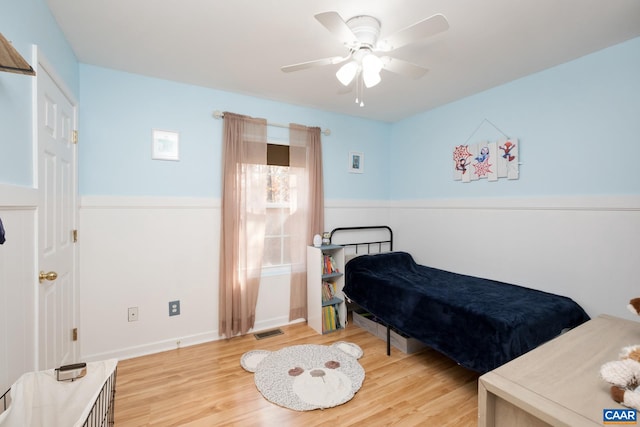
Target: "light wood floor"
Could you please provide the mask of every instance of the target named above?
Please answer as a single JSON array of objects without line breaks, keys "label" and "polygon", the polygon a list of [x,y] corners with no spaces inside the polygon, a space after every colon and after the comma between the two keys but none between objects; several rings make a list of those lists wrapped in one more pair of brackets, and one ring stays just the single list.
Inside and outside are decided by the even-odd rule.
[{"label": "light wood floor", "polygon": [[[351,323],[344,330],[321,336],[302,323],[281,328],[285,333],[258,341],[252,335],[208,343],[122,361],[118,365],[115,419],[117,427],[132,426],[310,426],[324,425],[333,427],[354,425],[365,426],[401,425],[406,426],[477,426],[477,386],[478,374],[460,367],[449,359],[432,350],[424,350],[410,356],[392,348],[391,357],[387,356],[384,342]],[[316,344],[329,345],[337,341],[346,341],[358,344],[365,351],[360,361],[367,375],[360,390],[348,403],[330,409],[300,412],[280,407],[265,400],[255,386],[253,375],[242,368],[239,362],[242,354],[253,349],[277,350],[286,346],[301,344]]]}]

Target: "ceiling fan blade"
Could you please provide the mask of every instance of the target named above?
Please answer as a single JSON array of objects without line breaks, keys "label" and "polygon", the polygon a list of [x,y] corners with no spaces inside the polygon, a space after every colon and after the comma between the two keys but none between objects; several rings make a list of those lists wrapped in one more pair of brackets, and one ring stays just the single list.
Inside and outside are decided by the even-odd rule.
[{"label": "ceiling fan blade", "polygon": [[427,68],[402,60],[386,56],[381,58],[383,65],[383,69],[405,76],[415,79],[417,79],[423,76],[428,72]]},{"label": "ceiling fan blade", "polygon": [[350,47],[358,44],[359,42],[356,36],[347,25],[346,23],[338,13],[334,11],[320,13],[314,16],[318,22],[319,22],[333,34],[342,43]]},{"label": "ceiling fan blade", "polygon": [[411,43],[421,40],[447,30],[449,26],[448,22],[445,16],[441,14],[436,14],[401,30],[378,42],[376,49],[382,51],[390,51]]},{"label": "ceiling fan blade", "polygon": [[293,64],[281,67],[282,72],[292,72],[306,69],[318,66],[330,65],[342,63],[351,57],[351,55],[348,55],[344,57],[339,56],[326,58],[295,64]]}]

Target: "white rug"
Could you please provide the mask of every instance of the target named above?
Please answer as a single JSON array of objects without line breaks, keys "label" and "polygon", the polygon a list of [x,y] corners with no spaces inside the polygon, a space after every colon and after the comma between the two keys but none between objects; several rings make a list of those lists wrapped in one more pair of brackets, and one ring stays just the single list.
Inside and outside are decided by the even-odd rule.
[{"label": "white rug", "polygon": [[250,372],[255,372],[255,382],[257,388],[267,400],[281,406],[300,411],[329,408],[340,405],[350,400],[360,388],[365,376],[364,370],[357,360],[363,355],[361,348],[354,343],[338,342],[330,346],[314,345],[300,345],[287,347],[277,351],[255,350],[245,353],[241,358],[241,367]]}]

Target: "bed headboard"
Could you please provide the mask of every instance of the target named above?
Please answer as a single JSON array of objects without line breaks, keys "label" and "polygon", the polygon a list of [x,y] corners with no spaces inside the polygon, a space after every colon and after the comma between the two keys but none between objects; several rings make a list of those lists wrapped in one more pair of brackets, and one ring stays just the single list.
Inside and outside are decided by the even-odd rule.
[{"label": "bed headboard", "polygon": [[330,243],[345,247],[345,255],[355,255],[393,251],[393,232],[389,226],[357,226],[355,227],[340,227],[333,229],[330,233]]}]

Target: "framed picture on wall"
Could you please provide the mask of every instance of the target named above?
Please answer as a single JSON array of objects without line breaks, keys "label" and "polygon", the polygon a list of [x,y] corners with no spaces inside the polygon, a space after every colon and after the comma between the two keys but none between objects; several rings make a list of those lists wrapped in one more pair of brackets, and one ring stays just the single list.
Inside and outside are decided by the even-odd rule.
[{"label": "framed picture on wall", "polygon": [[360,152],[349,152],[349,158],[348,169],[350,173],[364,173],[364,153]]},{"label": "framed picture on wall", "polygon": [[177,132],[158,130],[154,129],[152,133],[152,159],[157,160],[164,160],[179,161],[179,135]]}]

